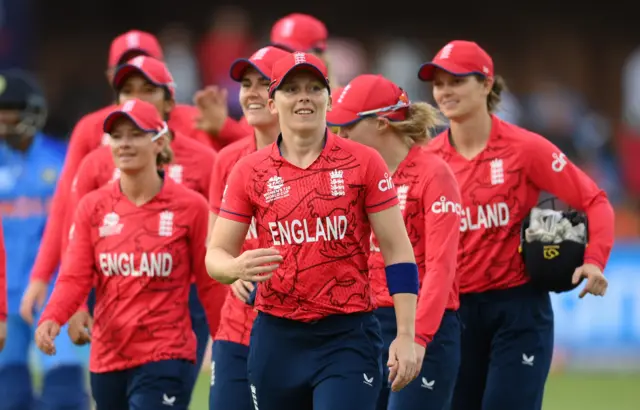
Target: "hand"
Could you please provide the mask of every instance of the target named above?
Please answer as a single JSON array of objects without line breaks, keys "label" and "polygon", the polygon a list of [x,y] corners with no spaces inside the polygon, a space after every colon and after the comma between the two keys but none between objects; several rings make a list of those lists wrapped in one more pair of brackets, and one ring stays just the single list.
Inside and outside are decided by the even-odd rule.
[{"label": "hand", "polygon": [[200,115],[196,119],[196,124],[197,128],[211,135],[215,136],[219,133],[228,117],[227,90],[216,86],[210,86],[198,91],[194,95],[194,103],[198,109]]},{"label": "hand", "polygon": [[61,326],[57,323],[51,320],[47,320],[40,324],[36,330],[35,334],[35,338],[36,346],[44,353],[48,355],[55,355],[56,351],[54,342],[55,338],[59,335]]},{"label": "hand", "polygon": [[7,333],[7,328],[6,321],[0,321],[0,353],[3,349],[5,344]]},{"label": "hand", "polygon": [[417,343],[414,343],[415,352],[417,365],[418,365],[418,375],[420,371],[426,354],[426,347],[423,346]]},{"label": "hand", "polygon": [[251,282],[263,282],[271,278],[273,273],[279,266],[283,259],[278,250],[274,248],[260,248],[243,252],[241,255],[234,259],[234,267],[231,274],[238,279]]},{"label": "hand", "polygon": [[572,279],[572,284],[578,284],[583,278],[587,278],[587,283],[580,293],[578,298],[583,298],[588,293],[589,293],[595,296],[604,296],[608,286],[608,282],[599,267],[593,264],[586,263],[575,270]]},{"label": "hand", "polygon": [[87,311],[82,310],[75,313],[70,319],[68,323],[68,336],[74,344],[81,346],[91,342],[91,332],[93,324],[93,319]]},{"label": "hand", "polygon": [[233,293],[237,298],[245,303],[247,303],[251,293],[255,287],[253,283],[242,280],[238,280],[231,284],[231,289]]},{"label": "hand", "polygon": [[401,334],[397,336],[395,340],[391,343],[389,350],[389,359],[387,365],[389,368],[389,382],[392,382],[391,391],[396,392],[402,389],[418,376],[421,368],[421,363],[418,363],[416,355],[414,338],[410,335]]},{"label": "hand", "polygon": [[33,324],[34,320],[34,312],[42,310],[48,294],[48,284],[41,280],[32,280],[28,285],[23,295],[19,310],[20,316],[29,324]]}]

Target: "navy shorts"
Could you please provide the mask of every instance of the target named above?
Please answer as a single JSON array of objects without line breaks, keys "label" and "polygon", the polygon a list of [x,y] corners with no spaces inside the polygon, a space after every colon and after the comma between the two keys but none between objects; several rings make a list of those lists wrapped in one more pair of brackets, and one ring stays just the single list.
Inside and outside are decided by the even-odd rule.
[{"label": "navy shorts", "polygon": [[101,373],[92,373],[90,378],[92,394],[96,405],[96,410],[160,410],[168,407],[174,410],[187,410],[189,405],[191,393],[191,385],[190,381],[193,373],[194,364],[185,360],[164,360],[149,363],[130,369]]},{"label": "navy shorts", "polygon": [[212,351],[211,376],[210,386],[209,403],[209,410],[254,410],[249,385],[247,373],[247,363],[249,351],[249,347],[241,344],[227,341],[217,340],[213,342]]},{"label": "navy shorts", "polygon": [[554,324],[552,307],[548,293],[535,290],[528,284],[516,288],[461,295],[460,313],[463,326],[462,339],[462,360],[453,399],[452,410],[492,410],[496,409],[523,410],[540,410],[542,406],[544,388],[549,371],[553,352]]},{"label": "navy shorts", "polygon": [[384,376],[385,381],[378,402],[378,410],[448,410],[450,405],[455,385],[460,363],[461,324],[458,313],[454,311],[445,311],[441,324],[432,341],[428,344],[420,375],[413,381],[399,392],[390,392],[390,386],[386,381],[388,377],[388,369],[386,365],[388,358],[388,350],[397,333],[395,310],[391,307],[377,309],[375,313],[381,324],[383,338],[384,342],[383,361],[385,371]]},{"label": "navy shorts", "polygon": [[373,313],[362,313],[347,315],[335,315],[310,323],[305,323],[276,317],[260,312],[255,320],[251,335],[248,363],[248,373],[252,400],[256,409],[265,410],[295,409],[300,410],[375,410],[377,400],[382,384],[382,365],[381,356],[383,343],[380,332],[380,325]]}]

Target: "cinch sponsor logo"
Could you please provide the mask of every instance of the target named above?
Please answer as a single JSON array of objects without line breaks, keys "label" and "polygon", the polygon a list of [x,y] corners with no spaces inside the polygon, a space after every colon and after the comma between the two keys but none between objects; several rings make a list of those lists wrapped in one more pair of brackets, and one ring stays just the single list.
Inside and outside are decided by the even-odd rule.
[{"label": "cinch sponsor logo", "polygon": [[151,277],[167,277],[171,275],[173,263],[172,255],[166,252],[150,253],[145,252],[137,256],[133,253],[99,253],[99,265],[102,272],[105,276],[125,276],[140,277],[144,276]]},{"label": "cinch sponsor logo", "polygon": [[289,221],[268,222],[268,226],[272,236],[273,245],[312,243],[312,242],[340,240],[344,238],[347,230],[348,224],[346,216],[334,216],[332,217],[318,218],[307,220],[306,219],[300,220],[296,219]]},{"label": "cinch sponsor logo", "polygon": [[460,215],[462,214],[462,206],[458,203],[451,201],[447,200],[446,196],[441,196],[439,200],[434,202],[431,207],[431,211],[436,214],[445,213],[454,213]]},{"label": "cinch sponsor logo", "polygon": [[384,178],[379,181],[378,184],[378,188],[381,192],[385,192],[389,190],[394,188],[394,185],[392,179],[389,175],[388,173],[384,173]]},{"label": "cinch sponsor logo", "polygon": [[503,227],[508,225],[510,220],[510,214],[508,205],[506,203],[501,202],[492,204],[478,205],[475,212],[472,212],[472,207],[467,207],[462,210],[460,231],[463,232],[468,231],[472,231],[497,227]]}]

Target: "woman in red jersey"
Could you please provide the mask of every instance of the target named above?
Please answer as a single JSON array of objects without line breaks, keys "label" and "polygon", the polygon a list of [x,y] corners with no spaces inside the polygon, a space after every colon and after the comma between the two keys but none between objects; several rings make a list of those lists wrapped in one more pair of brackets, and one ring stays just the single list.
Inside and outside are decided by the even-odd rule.
[{"label": "woman in red jersey", "polygon": [[[398,193],[399,204],[419,269],[421,286],[416,317],[416,348],[419,360],[424,360],[419,378],[400,391],[392,393],[384,385],[378,401],[378,410],[447,410],[452,397],[460,360],[460,323],[457,312],[459,304],[456,267],[460,220],[460,194],[457,181],[448,165],[440,158],[422,147],[429,137],[429,133],[438,125],[437,111],[427,103],[420,102],[412,103],[405,92],[391,81],[379,75],[361,75],[352,80],[334,100],[333,110],[327,115],[328,124],[340,127],[339,135],[374,148],[380,153],[389,168]],[[389,346],[397,332],[393,311],[394,302],[389,293],[384,271],[385,264],[377,239],[372,237],[369,266],[377,307],[376,314],[381,324],[385,346]]]},{"label": "woman in red jersey", "polygon": [[[374,409],[382,382],[381,340],[379,324],[372,312],[374,305],[367,265],[371,227],[378,237],[387,267],[387,277],[396,308],[398,335],[389,349],[392,389],[399,390],[416,377],[419,370],[414,347],[416,296],[418,289],[418,272],[410,242],[403,223],[394,186],[383,160],[375,150],[338,137],[326,129],[326,114],[331,102],[326,68],[318,57],[301,52],[291,54],[276,62],[272,70],[268,104],[271,112],[278,115],[281,133],[276,142],[239,160],[228,178],[218,217],[211,233],[206,262],[209,275],[225,284],[240,280],[259,282],[255,305],[259,312],[252,329],[248,362],[248,374],[254,407],[264,410],[278,410],[285,408],[328,410]],[[241,252],[251,221],[255,217],[259,248]]]},{"label": "woman in red jersey", "polygon": [[[268,46],[260,49],[248,59],[240,59],[233,63],[230,73],[233,80],[241,83],[239,99],[246,121],[255,129],[252,136],[230,145],[221,150],[214,165],[211,177],[210,200],[210,226],[212,227],[219,213],[225,185],[233,166],[242,158],[273,143],[279,134],[278,116],[268,110],[268,91],[272,66],[278,60],[290,53],[274,47]],[[221,314],[221,321],[212,346],[212,369],[209,399],[209,409],[214,410],[222,409],[233,410],[252,410],[253,406],[247,376],[247,360],[249,349],[249,338],[256,313],[249,299],[254,287],[252,283],[239,280],[232,285],[232,291],[227,296]],[[253,219],[241,250],[255,249],[259,247],[255,222]]]},{"label": "woman in red jersey", "polygon": [[90,362],[92,393],[98,409],[155,408],[165,405],[187,410],[191,392],[191,382],[196,356],[196,341],[189,318],[189,293],[192,276],[196,278],[201,298],[213,312],[222,302],[217,284],[208,277],[202,261],[205,255],[207,204],[203,196],[177,183],[158,172],[158,167],[170,162],[172,155],[166,139],[167,126],[153,105],[139,100],[130,100],[118,107],[105,121],[104,130],[110,134],[110,144],[115,162],[122,174],[118,180],[86,195],[78,205],[67,254],[51,298],[42,315],[35,337],[38,347],[47,354],[55,354],[54,340],[63,325],[80,306],[95,283],[97,293]]},{"label": "woman in red jersey", "polygon": [[[158,60],[147,57],[139,56],[118,68],[114,75],[113,87],[116,92],[117,100],[121,104],[137,98],[153,104],[166,121],[173,111],[175,86],[171,83],[171,77],[165,65]],[[173,152],[172,160],[164,166],[165,174],[175,182],[183,185],[201,194],[204,198],[208,198],[211,175],[210,171],[216,155],[212,149],[190,139],[181,133],[169,128],[166,134]],[[81,164],[73,187],[64,228],[67,232],[72,224],[77,204],[84,195],[118,178],[121,171],[117,168],[109,146],[103,146],[88,154]],[[192,285],[190,296],[190,310],[192,327],[196,334],[198,346],[197,355],[197,364],[192,379],[194,386],[196,381],[210,336],[215,334],[219,320],[209,324],[197,296],[196,286]],[[91,314],[84,308],[69,321],[68,332],[74,342],[83,343],[89,340],[86,329],[90,328]],[[66,248],[66,242],[62,245]]]},{"label": "woman in red jersey", "polygon": [[551,193],[572,207],[586,212],[589,222],[589,245],[584,256],[584,265],[576,269],[573,279],[576,284],[584,277],[588,281],[580,294],[604,295],[608,285],[603,273],[613,242],[613,211],[605,193],[555,146],[543,137],[501,120],[493,114],[499,102],[500,92],[504,85],[501,78],[495,75],[492,58],[477,43],[457,40],[446,45],[431,62],[424,64],[419,71],[419,79],[433,83],[433,96],[442,112],[450,121],[450,128],[431,142],[430,147],[450,165],[459,183],[462,194],[461,240],[458,258],[461,280],[462,358],[452,409],[457,410],[495,409],[528,410],[540,409],[553,350],[553,313],[548,292],[533,290],[518,251],[522,221],[536,204],[542,190]]}]

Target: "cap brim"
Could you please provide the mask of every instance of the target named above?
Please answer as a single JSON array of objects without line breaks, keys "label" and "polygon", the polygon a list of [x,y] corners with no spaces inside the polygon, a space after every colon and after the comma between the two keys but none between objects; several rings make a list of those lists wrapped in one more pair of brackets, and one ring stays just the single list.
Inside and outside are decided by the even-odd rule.
[{"label": "cap brim", "polygon": [[115,90],[119,90],[123,84],[122,84],[127,77],[133,73],[141,75],[149,82],[154,85],[158,87],[164,87],[170,89],[168,85],[159,83],[150,77],[144,70],[137,66],[130,64],[125,64],[118,67],[114,75],[112,85]]},{"label": "cap brim", "polygon": [[483,74],[476,72],[467,70],[462,68],[455,64],[448,62],[443,62],[436,64],[431,62],[423,64],[420,68],[418,74],[418,78],[422,81],[428,82],[433,80],[436,69],[440,69],[450,74],[455,76],[462,77],[474,74]]},{"label": "cap brim", "polygon": [[356,123],[362,119],[356,113],[343,109],[339,107],[333,107],[331,111],[327,112],[327,123],[329,126],[342,127],[351,125]]},{"label": "cap brim", "polygon": [[139,121],[133,116],[129,113],[122,111],[114,111],[108,115],[105,119],[103,126],[103,132],[110,134],[113,129],[113,127],[118,120],[123,118],[128,120],[134,123],[136,127],[145,132],[155,132],[157,131],[152,129],[150,130],[145,128],[141,126]]},{"label": "cap brim", "polygon": [[323,72],[318,68],[314,65],[310,63],[301,63],[297,64],[288,70],[274,86],[270,89],[269,96],[272,97],[277,89],[283,84],[290,75],[296,72],[303,71],[309,71],[316,76],[323,82],[327,89],[330,95],[331,93],[330,85],[327,78]]},{"label": "cap brim", "polygon": [[242,58],[234,61],[231,66],[230,72],[230,76],[233,80],[237,82],[241,82],[244,75],[247,69],[253,68],[261,75],[265,78],[269,80],[269,76],[262,71],[260,67],[248,59]]}]

